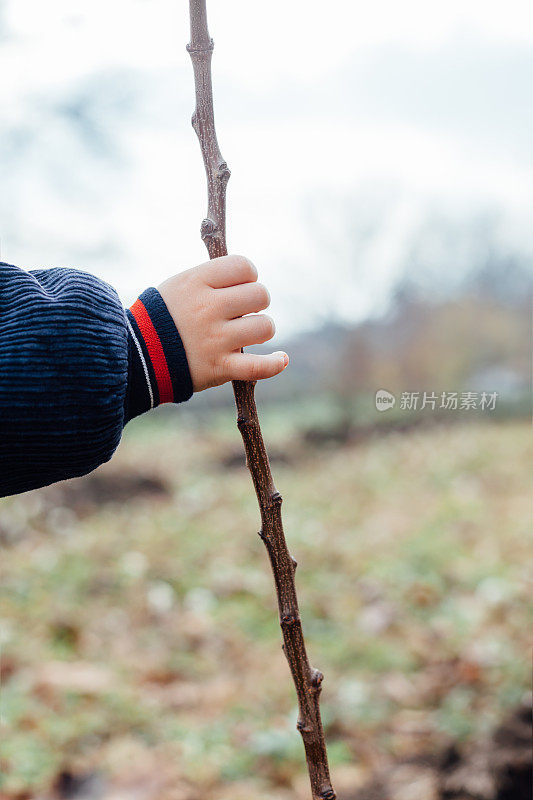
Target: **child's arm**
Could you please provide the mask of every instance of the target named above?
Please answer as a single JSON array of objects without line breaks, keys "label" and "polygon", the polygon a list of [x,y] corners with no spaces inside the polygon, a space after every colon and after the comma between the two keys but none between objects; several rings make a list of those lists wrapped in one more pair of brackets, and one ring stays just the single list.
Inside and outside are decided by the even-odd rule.
[{"label": "child's arm", "polygon": [[239,353],[242,346],[269,340],[274,332],[273,323],[266,315],[242,316],[266,308],[269,294],[256,280],[255,268],[243,257],[229,256],[198,266],[166,281],[157,289],[149,289],[125,312],[113,287],[89,274],[68,268],[28,271],[0,262],[0,496],[14,494],[84,474],[111,458],[127,421],[163,402],[184,402],[195,392],[234,379],[256,379],[276,375],[286,364],[284,353],[261,356]]}]

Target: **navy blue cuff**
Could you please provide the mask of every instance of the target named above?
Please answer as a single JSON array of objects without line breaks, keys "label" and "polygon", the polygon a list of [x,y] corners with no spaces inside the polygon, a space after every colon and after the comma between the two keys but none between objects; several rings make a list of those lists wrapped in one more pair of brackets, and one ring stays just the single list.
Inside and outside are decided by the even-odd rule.
[{"label": "navy blue cuff", "polygon": [[126,313],[129,338],[128,347],[129,369],[129,384],[125,407],[125,422],[162,403],[169,402],[179,403],[187,400],[193,395],[193,387],[184,346],[178,330],[170,313],[159,292],[155,288],[151,287],[144,291]]}]

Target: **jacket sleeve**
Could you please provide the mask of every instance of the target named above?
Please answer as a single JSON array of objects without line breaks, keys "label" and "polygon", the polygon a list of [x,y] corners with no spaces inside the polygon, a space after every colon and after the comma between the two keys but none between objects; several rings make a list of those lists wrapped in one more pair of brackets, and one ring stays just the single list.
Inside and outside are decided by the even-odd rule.
[{"label": "jacket sleeve", "polygon": [[87,473],[110,459],[119,443],[124,425],[131,419],[163,402],[180,402],[192,396],[192,385],[184,347],[171,315],[156,289],[147,289],[129,310],[124,309],[114,289],[103,281],[85,272],[68,268],[25,271],[12,265],[0,263],[0,496],[14,494]]}]

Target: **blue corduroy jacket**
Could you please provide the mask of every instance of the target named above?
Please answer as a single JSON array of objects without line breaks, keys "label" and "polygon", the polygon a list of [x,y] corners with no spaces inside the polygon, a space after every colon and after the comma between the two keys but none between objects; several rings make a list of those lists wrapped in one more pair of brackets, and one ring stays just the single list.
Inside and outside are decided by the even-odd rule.
[{"label": "blue corduroy jacket", "polygon": [[191,397],[193,389],[184,346],[175,324],[158,290],[151,288],[142,293],[130,309],[124,309],[115,290],[101,279],[77,269],[59,268],[26,271],[10,264],[0,263],[0,496],[15,494],[87,473],[109,460],[119,443],[124,426],[131,419],[163,402],[181,402]]}]

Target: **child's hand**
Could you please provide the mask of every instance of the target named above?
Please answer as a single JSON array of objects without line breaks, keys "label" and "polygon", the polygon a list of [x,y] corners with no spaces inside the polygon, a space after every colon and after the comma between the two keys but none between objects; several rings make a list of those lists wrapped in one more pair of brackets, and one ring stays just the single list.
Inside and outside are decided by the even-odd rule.
[{"label": "child's hand", "polygon": [[180,333],[186,353],[195,392],[233,380],[256,380],[271,377],[281,372],[288,364],[288,356],[283,352],[261,355],[240,352],[241,347],[265,342],[271,339],[275,332],[274,322],[268,315],[255,313],[268,307],[270,299],[267,289],[257,281],[257,271],[254,265],[243,256],[227,255],[207,262],[167,279],[158,288]]}]

